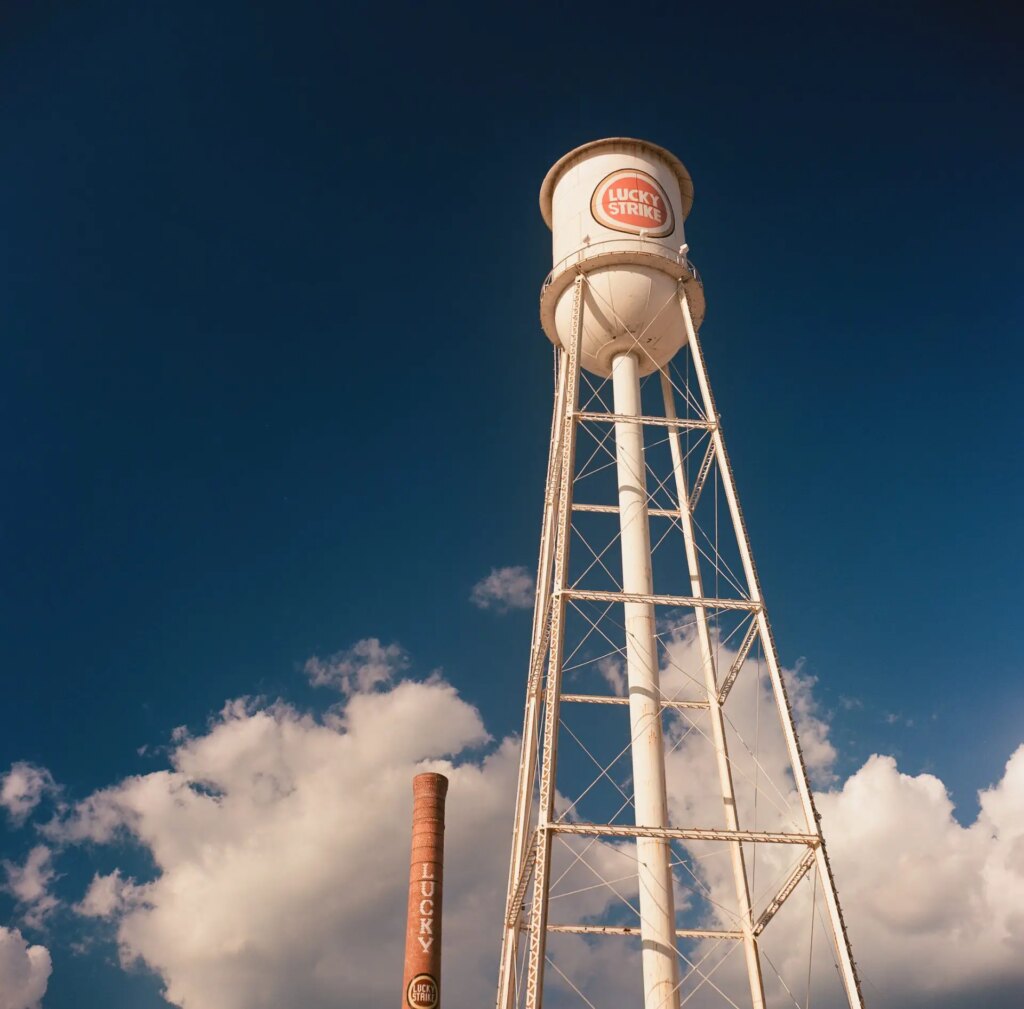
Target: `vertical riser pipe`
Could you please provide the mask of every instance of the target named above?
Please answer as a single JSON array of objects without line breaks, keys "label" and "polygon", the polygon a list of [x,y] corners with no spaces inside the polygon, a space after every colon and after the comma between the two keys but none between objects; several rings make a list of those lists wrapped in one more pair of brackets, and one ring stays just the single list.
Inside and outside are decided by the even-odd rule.
[{"label": "vertical riser pipe", "polygon": [[[659,666],[653,603],[628,602],[624,605],[635,815],[637,826],[668,827]],[[670,1009],[678,1004],[674,900],[669,841],[641,837],[637,842],[637,853],[645,1009]],[[625,593],[653,594],[653,583],[642,423],[635,421],[618,420],[615,427],[623,586]],[[612,366],[614,410],[617,415],[635,417],[642,414],[638,360],[634,354],[617,355]]]}]

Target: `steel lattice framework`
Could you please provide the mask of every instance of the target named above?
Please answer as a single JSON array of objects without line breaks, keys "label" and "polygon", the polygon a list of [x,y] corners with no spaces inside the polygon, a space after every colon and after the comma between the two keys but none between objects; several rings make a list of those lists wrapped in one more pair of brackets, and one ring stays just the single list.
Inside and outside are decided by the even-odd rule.
[{"label": "steel lattice framework", "polygon": [[[634,1006],[805,1005],[863,1007],[861,989],[787,692],[688,298],[697,275],[681,279],[674,302],[660,310],[682,312],[688,344],[670,366],[631,386],[596,380],[579,366],[588,278],[581,270],[574,279],[571,347],[556,351],[557,368],[515,816],[496,1009],[536,1009],[575,1004],[604,1009]],[[663,803],[663,824],[646,823],[629,754],[641,734],[662,756],[644,791]],[[655,998],[638,990],[641,958],[670,958],[672,990]],[[648,553],[648,585],[638,592],[627,562],[627,541]],[[648,684],[635,681],[630,662],[653,641],[656,675]],[[675,932],[652,944],[645,915],[657,905],[663,921],[667,903]]]}]

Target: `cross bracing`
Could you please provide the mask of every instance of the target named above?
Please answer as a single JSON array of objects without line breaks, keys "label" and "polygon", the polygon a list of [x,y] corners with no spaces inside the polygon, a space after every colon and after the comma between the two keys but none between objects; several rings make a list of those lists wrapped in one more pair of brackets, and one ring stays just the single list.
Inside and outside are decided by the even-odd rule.
[{"label": "cross bracing", "polygon": [[[521,763],[498,993],[498,1009],[580,1006],[603,1009],[644,1002],[635,996],[646,913],[668,900],[674,925],[660,940],[676,966],[665,1006],[717,1006],[863,1006],[860,989],[809,782],[809,764],[799,745],[784,671],[780,668],[718,417],[682,282],[677,306],[687,324],[687,345],[670,367],[642,380],[634,410],[623,412],[609,382],[578,368],[586,275],[574,281],[572,326],[577,340],[558,359]],[[668,826],[645,823],[638,806],[631,754],[639,735],[651,726],[629,716],[640,702],[658,723]],[[651,613],[650,641],[659,675],[647,688],[627,683],[626,669],[637,648],[636,613]],[[645,524],[652,577],[649,591],[631,590],[623,566],[624,540],[636,541],[637,523]],[[624,507],[621,493],[623,437],[640,445],[642,493]],[[653,874],[645,852],[653,852],[669,876]]]}]

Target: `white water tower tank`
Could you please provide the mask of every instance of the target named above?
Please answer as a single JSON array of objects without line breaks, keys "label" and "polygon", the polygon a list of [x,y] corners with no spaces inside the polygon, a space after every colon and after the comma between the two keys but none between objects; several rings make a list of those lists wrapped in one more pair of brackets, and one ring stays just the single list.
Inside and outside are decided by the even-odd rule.
[{"label": "white water tower tank", "polygon": [[541,323],[553,343],[569,349],[574,277],[585,272],[581,367],[607,378],[614,356],[633,350],[638,358],[641,376],[665,366],[687,340],[679,299],[679,289],[684,287],[695,327],[703,320],[704,298],[701,284],[686,255],[683,224],[692,204],[693,188],[689,174],[680,160],[663,148],[649,142],[626,138],[611,138],[582,145],[561,158],[546,175],[540,193],[541,212],[552,233],[554,265],[541,294]]}]

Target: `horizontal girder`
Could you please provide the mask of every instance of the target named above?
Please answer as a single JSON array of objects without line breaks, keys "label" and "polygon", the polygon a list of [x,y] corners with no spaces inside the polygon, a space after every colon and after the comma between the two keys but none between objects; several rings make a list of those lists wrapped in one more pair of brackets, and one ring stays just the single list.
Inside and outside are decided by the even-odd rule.
[{"label": "horizontal girder", "polygon": [[579,421],[611,423],[619,422],[638,423],[648,426],[682,429],[702,430],[713,431],[716,425],[705,420],[700,420],[640,415],[626,415],[607,412],[596,412],[585,411],[574,414]]},{"label": "horizontal girder", "polygon": [[556,595],[572,600],[604,602],[635,602],[689,608],[701,608],[715,610],[735,610],[756,613],[762,609],[762,603],[746,599],[715,598],[657,594],[650,594],[568,588],[556,591]]},{"label": "horizontal girder", "polygon": [[[574,503],[572,507],[573,511],[604,514],[618,514],[620,510],[617,505],[607,505],[580,503]],[[648,516],[678,519],[680,514],[679,509],[671,509],[648,507],[647,512]]]},{"label": "horizontal girder", "polygon": [[[640,936],[640,928],[624,926],[566,925],[547,925],[547,931],[561,933],[630,936]],[[678,938],[711,939],[728,939],[739,940],[743,938],[744,932],[738,931],[703,929],[677,929],[675,933]]]},{"label": "horizontal girder", "polygon": [[[605,695],[561,694],[560,701],[564,703],[583,703],[628,705],[630,702],[628,697],[621,697]],[[662,708],[675,709],[706,709],[710,706],[707,701],[689,700],[685,701],[667,700],[660,701]]]},{"label": "horizontal girder", "polygon": [[558,833],[594,836],[637,837],[704,841],[729,841],[798,844],[816,846],[821,842],[817,834],[735,830],[712,828],[670,828],[570,822],[551,822],[545,828]]}]

